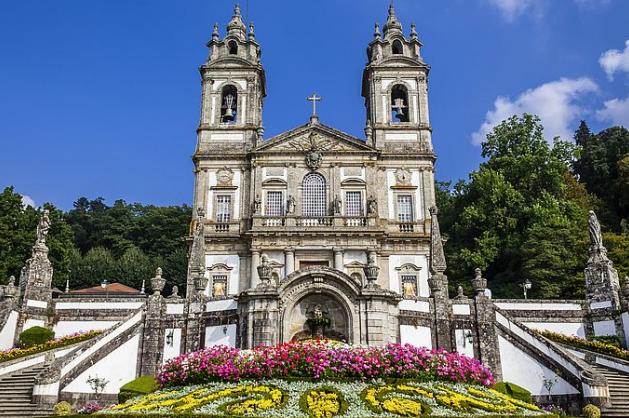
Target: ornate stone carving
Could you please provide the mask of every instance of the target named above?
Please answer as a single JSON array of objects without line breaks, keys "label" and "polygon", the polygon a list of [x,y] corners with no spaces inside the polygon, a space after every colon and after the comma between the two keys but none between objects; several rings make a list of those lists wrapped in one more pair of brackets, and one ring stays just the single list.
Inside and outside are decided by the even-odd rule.
[{"label": "ornate stone carving", "polygon": [[268,257],[266,254],[263,254],[261,258],[261,265],[257,266],[257,270],[260,282],[257,286],[263,288],[271,286],[271,276],[274,268],[270,265]]},{"label": "ornate stone carving", "polygon": [[252,203],[252,210],[253,214],[256,214],[260,212],[262,202],[260,196],[258,195],[257,194]]},{"label": "ornate stone carving", "polygon": [[179,290],[177,285],[174,285],[172,288],[171,295],[167,297],[169,298],[167,299],[181,299],[180,295],[178,294]]},{"label": "ornate stone carving", "polygon": [[46,237],[49,231],[51,223],[49,217],[49,209],[44,209],[39,221],[37,228],[37,243],[45,244]]},{"label": "ornate stone carving", "polygon": [[378,202],[376,198],[372,195],[370,195],[367,200],[367,214],[371,216],[374,216],[378,214]]},{"label": "ornate stone carving", "polygon": [[588,225],[591,242],[590,251],[590,257],[589,262],[603,261],[607,260],[607,251],[603,244],[601,229],[601,227],[597,217],[594,211],[590,210],[588,218]]},{"label": "ornate stone carving", "polygon": [[218,170],[216,175],[217,179],[217,184],[220,186],[232,186],[234,174],[232,170],[227,167],[221,168],[223,169]]},{"label": "ornate stone carving", "polygon": [[370,252],[368,259],[368,265],[364,269],[364,273],[367,280],[367,284],[366,287],[372,288],[379,287],[376,283],[378,276],[380,268],[377,264],[376,258],[376,254],[374,252]]},{"label": "ornate stone carving", "polygon": [[411,174],[409,170],[405,168],[400,168],[395,171],[395,176],[397,183],[397,185],[409,185],[411,181]]},{"label": "ornate stone carving", "polygon": [[288,214],[292,214],[295,212],[296,206],[296,201],[295,197],[291,195],[291,196],[288,197],[287,202],[287,212]]}]

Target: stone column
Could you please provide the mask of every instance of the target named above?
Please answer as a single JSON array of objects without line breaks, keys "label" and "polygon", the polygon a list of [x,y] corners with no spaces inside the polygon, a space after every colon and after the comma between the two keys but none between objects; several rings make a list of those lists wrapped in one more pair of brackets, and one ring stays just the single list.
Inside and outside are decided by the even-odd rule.
[{"label": "stone column", "polygon": [[144,322],[140,372],[141,376],[150,375],[155,375],[161,363],[163,350],[164,339],[162,325],[162,318],[165,312],[165,302],[161,293],[165,285],[165,279],[161,277],[162,269],[158,267],[156,273],[155,277],[151,279],[151,283],[153,294],[148,297]]},{"label": "stone column", "polygon": [[334,268],[340,271],[343,271],[344,266],[343,265],[343,250],[339,248],[335,248],[333,249],[334,255]]},{"label": "stone column", "polygon": [[294,249],[291,247],[287,247],[285,250],[285,276],[289,275],[295,271],[295,258]]},{"label": "stone column", "polygon": [[259,282],[258,274],[257,269],[260,263],[260,251],[257,249],[251,249],[251,261],[250,284],[250,288],[255,288]]},{"label": "stone column", "polygon": [[482,277],[481,269],[476,269],[472,284],[475,294],[474,299],[476,318],[476,332],[477,338],[475,342],[480,361],[486,366],[489,367],[497,380],[501,380],[502,376],[498,338],[495,324],[496,318],[495,307],[492,301],[486,296],[485,291],[487,284],[487,280]]}]

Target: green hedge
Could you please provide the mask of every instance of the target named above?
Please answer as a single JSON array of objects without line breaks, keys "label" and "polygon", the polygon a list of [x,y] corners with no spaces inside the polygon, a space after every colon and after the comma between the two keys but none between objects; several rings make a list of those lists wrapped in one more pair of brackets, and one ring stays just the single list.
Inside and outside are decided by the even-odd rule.
[{"label": "green hedge", "polygon": [[81,334],[63,337],[57,340],[49,340],[42,344],[33,346],[28,348],[16,348],[6,351],[0,352],[0,363],[47,351],[53,349],[61,348],[67,346],[90,339],[103,333],[97,329],[96,331],[91,331]]},{"label": "green hedge", "polygon": [[25,330],[19,335],[18,339],[18,343],[19,347],[24,348],[29,348],[34,346],[43,344],[49,341],[53,340],[55,333],[51,330],[43,327],[35,326]]},{"label": "green hedge", "polygon": [[129,382],[122,386],[118,395],[118,402],[123,403],[132,398],[136,396],[148,394],[153,392],[157,390],[158,386],[157,382],[154,376],[142,376],[130,382]]},{"label": "green hedge", "polygon": [[529,403],[533,403],[532,397],[530,392],[524,388],[513,383],[507,382],[498,382],[494,387],[495,390],[499,392],[510,396],[516,399]]},{"label": "green hedge", "polygon": [[614,357],[627,361],[629,361],[629,351],[619,348],[612,343],[612,344],[600,341],[592,341],[582,338],[574,336],[568,336],[554,332],[548,331],[540,331],[539,334],[549,339],[558,343],[567,345]]}]

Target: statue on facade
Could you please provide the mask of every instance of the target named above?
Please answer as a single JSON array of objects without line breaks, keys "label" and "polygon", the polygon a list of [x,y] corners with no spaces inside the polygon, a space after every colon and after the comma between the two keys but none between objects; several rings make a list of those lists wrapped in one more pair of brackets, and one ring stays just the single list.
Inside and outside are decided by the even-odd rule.
[{"label": "statue on facade", "polygon": [[334,214],[336,215],[340,215],[342,211],[342,202],[341,198],[337,195],[334,199],[333,204]]},{"label": "statue on facade", "polygon": [[331,325],[331,320],[322,309],[321,305],[317,304],[312,311],[312,315],[311,318],[307,319],[306,323],[312,335],[312,337],[321,338],[325,337],[325,329]]},{"label": "statue on facade", "polygon": [[37,242],[41,243],[45,243],[45,240],[50,228],[51,222],[49,216],[49,209],[44,209],[43,213],[39,221],[37,228]]},{"label": "statue on facade", "polygon": [[288,197],[287,204],[287,212],[288,214],[292,214],[295,212],[296,206],[296,199],[292,195]]},{"label": "statue on facade", "polygon": [[252,204],[252,210],[253,214],[259,213],[260,211],[262,202],[261,199],[259,195],[256,195],[256,196]]},{"label": "statue on facade", "polygon": [[370,195],[367,200],[367,214],[370,215],[377,215],[378,211],[378,203],[376,198],[372,195]]},{"label": "statue on facade", "polygon": [[179,290],[177,285],[175,285],[172,287],[171,294],[168,298],[169,299],[178,299],[180,298],[179,293],[178,295]]}]

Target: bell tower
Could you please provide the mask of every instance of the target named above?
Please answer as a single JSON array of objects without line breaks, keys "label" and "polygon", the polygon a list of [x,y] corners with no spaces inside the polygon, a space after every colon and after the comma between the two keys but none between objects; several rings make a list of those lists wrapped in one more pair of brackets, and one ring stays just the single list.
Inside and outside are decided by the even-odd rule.
[{"label": "bell tower", "polygon": [[405,37],[392,4],[388,12],[388,17],[381,33],[379,24],[375,25],[374,38],[367,48],[368,62],[363,72],[362,95],[365,99],[366,113],[366,126],[365,131],[368,143],[380,149],[401,150],[432,151],[431,136],[428,107],[427,82],[429,67],[423,60],[420,52],[422,45],[418,37],[415,25],[411,25],[410,38]]},{"label": "bell tower", "polygon": [[226,36],[221,39],[218,24],[215,23],[211,39],[207,44],[209,51],[209,58],[200,68],[202,79],[202,103],[198,136],[197,153],[218,148],[238,152],[246,152],[256,144],[257,138],[262,136],[262,113],[263,99],[266,94],[265,73],[260,61],[261,49],[255,38],[253,23],[250,23],[248,33],[242,20],[239,6],[235,5],[233,16],[228,24]]}]

